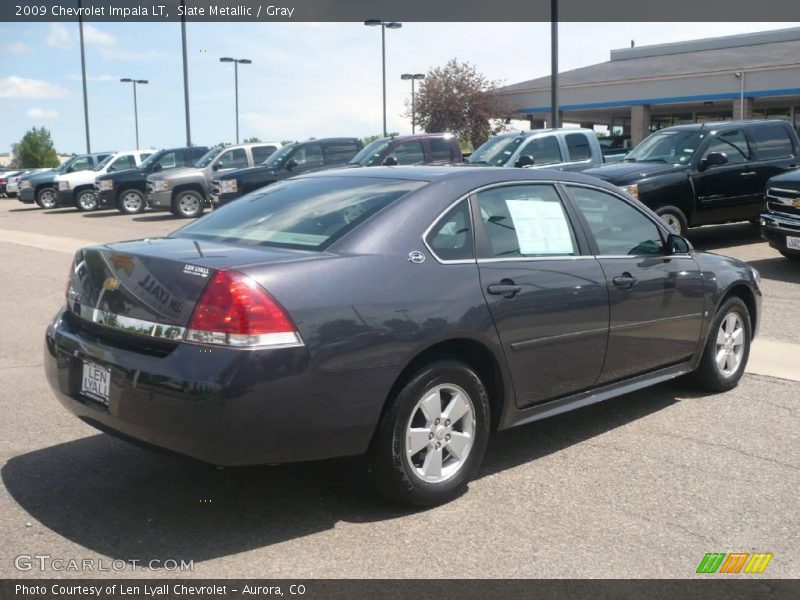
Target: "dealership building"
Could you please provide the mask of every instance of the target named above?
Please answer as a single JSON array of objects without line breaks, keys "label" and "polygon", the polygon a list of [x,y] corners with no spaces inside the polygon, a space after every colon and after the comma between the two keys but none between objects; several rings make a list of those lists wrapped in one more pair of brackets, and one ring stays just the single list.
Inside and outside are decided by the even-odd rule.
[{"label": "dealership building", "polygon": [[[558,82],[561,122],[578,123],[586,127],[604,126],[620,132],[635,145],[651,131],[672,125],[746,118],[774,118],[787,120],[800,130],[800,27],[782,30],[611,50],[609,61],[560,73]],[[531,128],[544,128],[550,117],[550,76],[506,86],[502,89],[510,101],[513,119],[528,119]]]}]

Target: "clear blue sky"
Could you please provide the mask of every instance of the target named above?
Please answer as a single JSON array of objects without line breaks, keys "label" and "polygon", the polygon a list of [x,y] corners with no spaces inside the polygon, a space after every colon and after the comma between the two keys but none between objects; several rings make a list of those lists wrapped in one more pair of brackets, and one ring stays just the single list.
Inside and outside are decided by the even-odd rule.
[{"label": "clear blue sky", "polygon": [[[217,62],[220,56],[250,57],[254,64],[240,67],[241,138],[254,135],[266,140],[301,139],[334,135],[364,136],[381,132],[380,30],[357,23],[222,24],[218,23],[188,24],[192,132],[195,144],[211,144],[234,141],[233,66]],[[134,146],[132,90],[118,81],[122,76],[149,80],[150,84],[139,89],[140,146],[157,148],[183,144],[185,137],[179,24],[99,23],[86,25],[88,89],[93,150],[123,150]],[[83,152],[84,139],[77,23],[0,23],[0,152],[6,152],[32,125],[49,127],[59,152]],[[411,124],[401,115],[410,92],[409,82],[399,80],[402,72],[422,72],[456,58],[473,63],[488,78],[510,84],[549,73],[549,23],[405,23],[403,29],[387,31],[388,130],[409,133]],[[794,23],[562,23],[560,41],[562,71],[604,61],[612,48],[628,47],[632,38],[640,45],[798,26]]]}]

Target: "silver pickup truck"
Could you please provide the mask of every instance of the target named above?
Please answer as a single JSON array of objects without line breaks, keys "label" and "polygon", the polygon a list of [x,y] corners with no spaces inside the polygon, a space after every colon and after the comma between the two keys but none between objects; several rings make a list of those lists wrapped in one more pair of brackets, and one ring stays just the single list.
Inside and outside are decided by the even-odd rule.
[{"label": "silver pickup truck", "polygon": [[473,165],[532,168],[546,168],[567,171],[578,171],[601,166],[608,162],[616,162],[624,157],[604,158],[601,147],[594,131],[587,129],[568,128],[566,129],[541,129],[500,134],[491,138],[470,155],[466,162]]},{"label": "silver pickup truck", "polygon": [[227,146],[219,146],[211,149],[195,163],[194,167],[155,172],[147,176],[146,190],[148,206],[154,210],[168,210],[177,216],[185,218],[193,218],[200,215],[208,202],[210,182],[213,175],[227,170],[251,167],[260,164],[281,146],[281,142],[262,142]]}]

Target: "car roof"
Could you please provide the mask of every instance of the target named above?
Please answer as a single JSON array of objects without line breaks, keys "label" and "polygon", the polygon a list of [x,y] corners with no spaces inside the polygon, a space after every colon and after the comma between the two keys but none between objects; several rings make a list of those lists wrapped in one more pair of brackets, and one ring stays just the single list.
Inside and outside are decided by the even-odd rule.
[{"label": "car roof", "polygon": [[426,182],[439,182],[471,179],[476,185],[490,185],[496,183],[523,181],[557,181],[569,183],[582,183],[616,190],[616,187],[597,178],[578,173],[548,169],[530,169],[460,165],[458,166],[383,166],[346,168],[333,170],[317,171],[291,178],[295,180],[322,177],[407,180]]},{"label": "car roof", "polygon": [[721,121],[711,122],[686,124],[673,126],[661,129],[656,131],[674,130],[683,131],[698,131],[706,129],[720,130],[721,129],[729,129],[744,126],[749,126],[761,124],[788,124],[787,122],[779,119],[752,119],[748,120]]}]

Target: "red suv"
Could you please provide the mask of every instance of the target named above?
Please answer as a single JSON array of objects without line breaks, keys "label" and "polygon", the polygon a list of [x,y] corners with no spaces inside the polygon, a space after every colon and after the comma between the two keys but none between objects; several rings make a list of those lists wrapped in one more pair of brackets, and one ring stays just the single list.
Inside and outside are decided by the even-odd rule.
[{"label": "red suv", "polygon": [[350,161],[347,166],[373,166],[418,165],[422,164],[441,165],[463,163],[462,153],[456,136],[449,133],[437,133],[378,138],[366,146],[356,155]]}]

